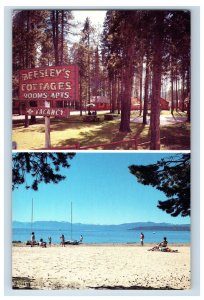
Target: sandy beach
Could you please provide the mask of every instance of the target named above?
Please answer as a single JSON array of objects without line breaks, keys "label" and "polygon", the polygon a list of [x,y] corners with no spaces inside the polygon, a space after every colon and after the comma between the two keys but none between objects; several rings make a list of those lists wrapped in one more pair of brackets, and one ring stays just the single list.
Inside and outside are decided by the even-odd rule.
[{"label": "sandy beach", "polygon": [[12,247],[12,266],[13,288],[20,288],[50,290],[59,290],[108,289],[179,289],[177,290],[190,289],[191,283],[190,252],[190,246],[185,246],[169,245],[171,249],[178,249],[178,253],[158,252],[147,251],[152,245],[145,246],[131,245],[83,245],[75,246],[71,245],[64,247],[56,246],[44,248],[19,245]]}]

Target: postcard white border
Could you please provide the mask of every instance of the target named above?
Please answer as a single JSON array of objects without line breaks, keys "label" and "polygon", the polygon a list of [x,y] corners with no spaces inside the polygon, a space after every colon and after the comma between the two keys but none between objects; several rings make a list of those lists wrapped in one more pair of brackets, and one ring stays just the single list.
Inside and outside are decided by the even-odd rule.
[{"label": "postcard white border", "polygon": [[[2,160],[1,168],[4,164],[4,169],[1,173],[4,177],[4,206],[1,211],[4,212],[4,224],[1,217],[1,229],[4,225],[4,231],[1,236],[4,237],[4,256],[2,255],[2,267],[4,261],[4,271],[3,275],[4,281],[4,285],[1,291],[5,290],[3,296],[97,296],[134,296],[200,296],[200,278],[199,274],[200,268],[200,202],[200,186],[199,184],[200,178],[200,105],[199,101],[200,97],[200,18],[201,1],[177,1],[171,0],[171,6],[164,6],[162,1],[154,1],[154,6],[151,5],[153,1],[142,1],[142,4],[137,1],[117,1],[117,6],[114,6],[114,1],[103,1],[103,6],[95,5],[94,1],[86,1],[86,6],[84,6],[84,1],[69,1],[70,7],[64,5],[68,1],[57,1],[58,7],[77,9],[110,9],[127,8],[135,9],[143,7],[153,9],[157,8],[166,9],[167,7],[173,9],[190,9],[192,14],[192,97],[199,100],[196,104],[192,103],[192,130],[191,141],[192,145],[191,149],[192,155],[192,199],[196,199],[192,204],[192,233],[192,271],[193,275],[192,280],[192,289],[184,291],[113,291],[102,291],[98,292],[92,291],[73,292],[67,291],[19,291],[11,289],[11,218],[11,116],[11,106],[8,102],[4,100],[4,108],[1,120],[4,120],[4,126],[3,130],[4,140],[4,162]],[[36,6],[28,6],[27,1],[3,1],[1,9],[1,17],[4,13],[4,38],[3,40],[5,53],[2,60],[5,69],[0,71],[4,78],[4,85],[1,90],[5,90],[2,99],[11,99],[11,21],[10,16],[11,10],[18,8],[40,9],[47,8],[56,8],[49,5],[51,1],[41,1],[35,0]],[[184,3],[189,5],[183,6]]]}]

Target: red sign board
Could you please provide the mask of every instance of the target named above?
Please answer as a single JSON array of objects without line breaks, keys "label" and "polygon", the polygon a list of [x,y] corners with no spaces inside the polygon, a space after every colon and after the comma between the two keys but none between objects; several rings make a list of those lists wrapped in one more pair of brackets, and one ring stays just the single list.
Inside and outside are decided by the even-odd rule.
[{"label": "red sign board", "polygon": [[19,73],[19,99],[22,100],[60,100],[77,101],[79,100],[78,87],[78,65],[68,65],[66,66],[58,66],[39,68],[20,70]]},{"label": "red sign board", "polygon": [[70,114],[70,110],[67,108],[38,108],[34,107],[36,108],[27,108],[26,112],[28,115],[39,116],[55,117],[62,118],[67,118]]}]

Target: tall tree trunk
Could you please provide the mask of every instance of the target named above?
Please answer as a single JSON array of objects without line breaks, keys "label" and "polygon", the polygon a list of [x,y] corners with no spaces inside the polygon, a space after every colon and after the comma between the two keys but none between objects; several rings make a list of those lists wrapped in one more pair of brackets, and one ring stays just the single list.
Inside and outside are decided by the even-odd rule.
[{"label": "tall tree trunk", "polygon": [[116,76],[114,72],[113,76],[112,85],[112,110],[111,108],[112,113],[115,113],[116,105]]},{"label": "tall tree trunk", "polygon": [[26,24],[26,68],[29,68],[29,49],[30,51],[29,47],[30,49],[29,44],[29,39],[30,23],[30,12],[28,9],[27,13]]},{"label": "tall tree trunk", "polygon": [[122,93],[121,110],[121,121],[119,131],[122,132],[129,132],[131,131],[130,126],[130,118],[131,100],[131,95],[128,90],[130,87],[130,83],[131,85],[129,78],[126,78],[124,81],[124,83],[126,86],[124,93]]},{"label": "tall tree trunk", "polygon": [[59,33],[58,22],[59,24],[58,15],[58,10],[52,10],[52,25],[53,41],[54,51],[55,61],[55,65],[59,65],[59,53],[58,51]]},{"label": "tall tree trunk", "polygon": [[187,121],[190,122],[191,120],[191,96],[190,81],[190,66],[187,72],[187,87],[188,99],[187,114]]},{"label": "tall tree trunk", "polygon": [[58,65],[59,65],[59,48],[58,50],[59,46],[58,48],[59,44],[59,13],[57,9],[56,12],[56,42],[55,47],[56,45],[55,54],[55,64]]},{"label": "tall tree trunk", "polygon": [[61,65],[63,65],[64,55],[64,10],[62,10],[61,13],[61,28],[62,26],[61,33]]},{"label": "tall tree trunk", "polygon": [[[90,93],[90,37],[88,32],[88,104],[90,104],[90,96],[91,96]],[[90,105],[88,107],[88,111],[90,114]]]},{"label": "tall tree trunk", "polygon": [[163,34],[162,27],[163,29],[164,17],[164,12],[160,10],[157,14],[156,21],[156,29],[157,29],[153,38],[153,46],[154,50],[153,59],[153,79],[151,108],[150,127],[150,131],[151,135],[150,140],[150,149],[153,150],[160,150],[160,105],[161,83],[162,61],[162,52]]},{"label": "tall tree trunk", "polygon": [[182,92],[181,96],[182,102],[182,112],[186,111],[185,110],[185,72],[183,69],[182,76]]},{"label": "tall tree trunk", "polygon": [[148,97],[149,77],[150,72],[149,67],[149,55],[147,52],[146,66],[145,83],[144,96],[144,100],[143,117],[143,124],[147,124],[147,120],[146,117],[147,119],[148,105]]},{"label": "tall tree trunk", "polygon": [[118,71],[117,84],[117,110],[118,114],[120,114],[121,100],[121,79],[120,81],[121,75],[121,71]]},{"label": "tall tree trunk", "polygon": [[173,69],[171,69],[171,112],[172,116],[174,112],[174,78]]},{"label": "tall tree trunk", "polygon": [[122,77],[122,90],[121,109],[121,121],[119,131],[122,132],[129,132],[131,131],[130,126],[130,121],[131,101],[132,86],[133,74],[133,46],[132,44],[128,47],[127,52],[127,58],[126,65],[123,70],[124,73]]},{"label": "tall tree trunk", "polygon": [[[30,11],[28,10],[25,12],[27,13],[26,16],[26,35],[27,33],[26,40],[26,58],[25,62],[26,64],[25,66],[27,70],[29,67],[29,39],[30,23]],[[25,116],[25,120],[24,125],[25,128],[29,127],[29,122],[28,115],[26,112]],[[28,101],[26,101],[25,104],[25,108],[27,111],[28,105]]]},{"label": "tall tree trunk", "polygon": [[187,122],[190,122],[191,120],[191,97],[189,92],[188,98],[189,100],[188,99],[187,110]]},{"label": "tall tree trunk", "polygon": [[99,76],[100,78],[99,73],[100,73],[99,68],[100,70],[99,63],[99,59],[98,46],[95,51],[95,56],[94,71],[94,76],[93,81],[94,79],[93,95],[95,96],[99,96]]},{"label": "tall tree trunk", "polygon": [[111,114],[112,110],[112,81],[113,80],[109,79],[109,92],[110,104],[109,111]]},{"label": "tall tree trunk", "polygon": [[142,113],[142,90],[143,76],[143,55],[141,59],[140,74],[140,115],[139,113],[140,117]]},{"label": "tall tree trunk", "polygon": [[178,113],[178,80],[177,71],[177,67],[176,69],[176,79],[175,77],[176,85],[175,89],[176,87],[176,110]]},{"label": "tall tree trunk", "polygon": [[80,75],[79,82],[79,92],[80,106],[80,116],[82,116],[82,109],[83,111],[82,106],[82,82],[81,77]]}]

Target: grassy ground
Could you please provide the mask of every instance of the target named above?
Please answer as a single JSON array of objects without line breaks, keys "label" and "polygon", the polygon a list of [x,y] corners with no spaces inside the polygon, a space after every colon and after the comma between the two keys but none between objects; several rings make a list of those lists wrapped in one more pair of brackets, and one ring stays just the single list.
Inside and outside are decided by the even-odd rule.
[{"label": "grassy ground", "polygon": [[[96,123],[84,123],[81,116],[72,116],[68,119],[51,119],[51,143],[52,147],[60,147],[73,146],[80,142],[80,146],[86,146],[104,143],[114,142],[134,138],[136,138],[138,143],[138,149],[149,149],[150,134],[149,131],[149,125],[145,125],[132,122],[130,123],[131,129],[130,133],[119,133],[120,116],[112,121],[104,121],[102,115],[100,115],[100,122]],[[45,136],[44,119],[37,119],[37,123],[29,126],[28,128],[24,128],[24,122],[17,120],[13,121],[13,133],[12,140],[17,142],[17,146],[18,150],[29,150],[44,148],[45,142]],[[180,124],[161,125],[161,150],[186,150],[190,149],[190,123],[178,123]],[[126,149],[128,145],[124,144],[122,147],[117,145],[105,148],[111,150]],[[130,118],[137,116],[135,113]],[[100,150],[103,148],[96,148]]]}]

